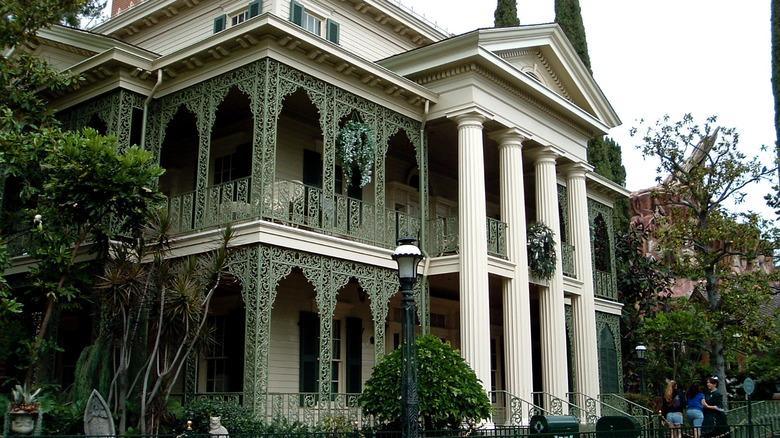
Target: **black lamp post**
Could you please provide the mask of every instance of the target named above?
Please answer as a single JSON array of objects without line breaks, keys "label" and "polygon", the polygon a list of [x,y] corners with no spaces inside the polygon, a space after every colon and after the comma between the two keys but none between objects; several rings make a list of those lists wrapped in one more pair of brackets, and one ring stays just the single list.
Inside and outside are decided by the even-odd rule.
[{"label": "black lamp post", "polygon": [[646,390],[645,387],[645,365],[647,348],[644,344],[640,344],[635,347],[635,349],[639,366],[640,376],[640,392],[643,396]]},{"label": "black lamp post", "polygon": [[402,438],[417,438],[419,433],[418,428],[419,408],[418,397],[417,366],[415,318],[415,307],[413,287],[417,277],[417,265],[423,258],[421,250],[413,244],[416,239],[410,238],[399,238],[398,246],[391,257],[398,263],[398,274],[401,286],[403,311],[402,316],[402,372],[401,379],[402,427]]}]

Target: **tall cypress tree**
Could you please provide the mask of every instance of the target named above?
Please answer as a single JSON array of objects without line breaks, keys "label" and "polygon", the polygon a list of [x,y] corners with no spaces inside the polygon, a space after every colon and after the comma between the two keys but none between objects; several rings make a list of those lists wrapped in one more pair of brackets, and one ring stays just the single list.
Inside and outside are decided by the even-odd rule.
[{"label": "tall cypress tree", "polygon": [[494,13],[494,27],[507,27],[518,26],[520,22],[517,11],[517,0],[498,0],[496,9]]},{"label": "tall cypress tree", "polygon": [[580,9],[579,0],[555,0],[555,20],[560,26],[574,47],[580,58],[587,68],[592,73],[588,51],[585,30]]},{"label": "tall cypress tree", "polygon": [[[776,141],[775,141],[778,159],[780,159],[780,0],[771,0],[771,18],[772,60],[772,85],[774,98]],[[780,184],[780,170],[777,177]]]}]

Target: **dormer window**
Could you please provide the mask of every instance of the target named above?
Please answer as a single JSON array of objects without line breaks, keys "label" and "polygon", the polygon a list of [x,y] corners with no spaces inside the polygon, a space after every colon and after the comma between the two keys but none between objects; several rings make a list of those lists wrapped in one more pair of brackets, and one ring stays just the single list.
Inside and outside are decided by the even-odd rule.
[{"label": "dormer window", "polygon": [[291,21],[308,31],[318,36],[323,37],[336,44],[339,44],[340,25],[336,22],[330,19],[326,19],[325,33],[323,36],[322,22],[323,24],[323,17],[308,10],[300,3],[293,0],[291,4]]},{"label": "dormer window", "polygon": [[249,2],[246,8],[244,8],[229,14],[224,14],[219,16],[214,19],[214,33],[220,32],[226,29],[228,21],[228,19],[231,27],[242,23],[262,13],[262,0],[256,0]]}]

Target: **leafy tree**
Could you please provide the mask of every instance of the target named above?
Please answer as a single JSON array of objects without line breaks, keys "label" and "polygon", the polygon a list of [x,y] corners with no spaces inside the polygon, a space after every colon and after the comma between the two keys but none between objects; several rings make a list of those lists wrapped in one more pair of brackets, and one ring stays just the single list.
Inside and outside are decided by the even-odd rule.
[{"label": "leafy tree", "polygon": [[652,256],[646,253],[644,246],[650,235],[641,224],[636,224],[617,240],[616,246],[617,274],[617,285],[620,295],[620,301],[623,305],[621,320],[621,341],[625,377],[626,392],[633,390],[639,386],[639,377],[636,373],[638,367],[634,353],[636,345],[646,340],[638,334],[645,318],[653,318],[659,311],[664,309],[672,293],[671,288],[674,281],[668,269]]},{"label": "leafy tree", "polygon": [[[127,399],[136,395],[140,397],[139,432],[144,434],[159,427],[172,390],[192,352],[210,338],[207,322],[211,300],[216,290],[227,281],[225,277],[230,245],[233,237],[232,229],[227,226],[217,247],[205,255],[171,261],[168,245],[171,223],[163,213],[156,216],[141,238],[131,242],[119,242],[112,246],[113,258],[106,263],[105,270],[97,284],[97,299],[102,303],[106,321],[95,346],[112,345],[116,348],[112,379],[109,386],[108,399],[114,403],[113,409],[119,420],[119,433],[126,432],[128,415]],[[90,376],[82,376],[75,386],[86,391],[92,388]],[[86,354],[100,356],[101,348],[89,349]]]},{"label": "leafy tree", "polygon": [[517,0],[498,0],[497,7],[494,13],[494,27],[511,27],[520,25],[520,21],[518,17],[517,8]]},{"label": "leafy tree", "polygon": [[[78,76],[55,71],[43,60],[21,49],[24,43],[34,41],[37,30],[60,22],[74,24],[80,16],[97,14],[103,3],[93,0],[6,1],[0,8],[5,19],[0,29],[0,44],[12,50],[0,64],[0,179],[14,184],[5,184],[4,205],[0,226],[6,234],[29,228],[36,216],[36,226],[29,230],[33,241],[28,252],[38,265],[30,273],[34,293],[44,301],[43,319],[27,354],[29,366],[24,380],[29,387],[35,378],[35,369],[48,345],[48,328],[52,317],[61,306],[77,301],[82,295],[79,283],[86,278],[86,264],[76,262],[88,242],[96,242],[94,249],[101,250],[109,237],[134,233],[147,209],[160,198],[152,189],[162,170],[153,161],[150,153],[135,147],[119,151],[115,138],[99,136],[95,131],[72,132],[61,129],[39,90],[56,90],[79,84]],[[18,302],[8,296],[0,298],[0,307],[18,306]]]},{"label": "leafy tree", "polygon": [[[427,335],[417,338],[418,368],[418,387],[419,409],[423,430],[442,429],[458,429],[463,422],[474,424],[491,416],[491,403],[475,373],[454,349],[433,335]],[[401,350],[397,349],[385,356],[374,368],[372,375],[366,382],[361,399],[361,404],[366,415],[372,415],[389,430],[400,430],[402,407],[396,395],[400,393],[401,379]]]},{"label": "leafy tree", "polygon": [[[780,0],[771,0],[771,19],[770,24],[771,30],[772,70],[772,85],[774,100],[775,123],[776,137],[775,147],[777,156],[780,160]],[[780,175],[778,175],[779,179],[778,183],[780,184]]]},{"label": "leafy tree", "polygon": [[665,215],[656,218],[660,228],[654,233],[663,254],[663,260],[677,278],[691,279],[698,284],[696,293],[704,298],[706,312],[702,313],[702,324],[708,328],[708,350],[713,372],[725,383],[726,357],[737,351],[753,351],[765,347],[771,320],[758,309],[770,298],[772,282],[779,273],[762,269],[767,263],[771,266],[773,251],[778,246],[777,229],[754,213],[733,213],[727,210],[726,204],[743,202],[746,190],[752,185],[773,175],[776,169],[764,167],[758,157],[749,160],[739,149],[738,135],[734,129],[715,128],[716,117],[710,117],[702,127],[695,123],[689,113],[681,121],[671,123],[668,115],[649,128],[643,138],[643,154],[658,159],[659,163],[657,180],[660,184],[654,195],[664,208]]},{"label": "leafy tree", "polygon": [[[595,137],[588,141],[587,159],[590,164],[594,166],[594,172],[622,186],[626,185],[626,171],[622,161],[622,153],[620,145],[610,138],[606,137]],[[629,214],[629,206],[628,199],[620,199],[614,203],[613,214],[615,231],[620,234],[626,233],[628,231],[630,219]]]},{"label": "leafy tree", "polygon": [[588,71],[592,73],[590,60],[588,51],[584,25],[582,18],[579,0],[555,0],[555,22],[559,24],[574,47],[577,53],[582,61],[588,69]]},{"label": "leafy tree", "polygon": [[650,385],[654,387],[652,392],[661,393],[666,379],[678,380],[682,389],[692,382],[701,382],[704,376],[710,374],[708,368],[701,365],[712,328],[708,324],[708,319],[705,315],[706,310],[686,299],[677,298],[672,302],[669,311],[657,313],[652,317],[646,318],[640,330],[640,337],[653,348],[648,349],[648,372]]}]

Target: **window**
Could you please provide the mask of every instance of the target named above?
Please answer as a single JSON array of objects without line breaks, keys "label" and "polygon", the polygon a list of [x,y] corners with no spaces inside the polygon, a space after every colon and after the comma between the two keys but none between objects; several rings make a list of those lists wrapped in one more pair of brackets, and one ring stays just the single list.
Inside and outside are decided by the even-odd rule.
[{"label": "window", "polygon": [[248,19],[249,17],[249,12],[248,10],[237,14],[231,17],[231,26],[234,26],[238,24],[242,23]]},{"label": "window", "polygon": [[291,7],[291,15],[290,20],[313,34],[323,37],[336,44],[339,44],[340,25],[331,19],[327,19],[326,24],[326,32],[323,36],[322,27],[323,19],[306,10],[302,4],[292,0]]},{"label": "window", "polygon": [[200,376],[198,386],[200,392],[241,392],[243,387],[244,337],[244,309],[235,309],[225,314],[219,315],[210,315],[208,319],[213,341],[204,349],[199,372]]},{"label": "window", "polygon": [[251,176],[251,144],[248,143],[237,146],[235,152],[214,158],[214,184],[220,184],[246,177]]},{"label": "window", "polygon": [[[358,318],[333,319],[331,342],[331,393],[360,393],[362,389],[362,320]],[[299,384],[300,392],[319,392],[318,380],[319,360],[319,317],[316,313],[302,311],[300,315],[300,377]]]},{"label": "window", "polygon": [[[259,15],[262,13],[262,0],[254,0],[248,4],[246,8],[230,15],[230,25],[233,26],[240,24],[249,19]],[[228,15],[224,14],[214,19],[214,34],[223,31],[227,26],[227,21]]]}]

